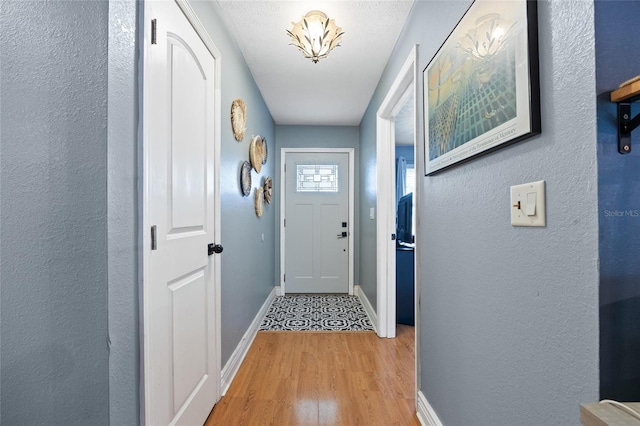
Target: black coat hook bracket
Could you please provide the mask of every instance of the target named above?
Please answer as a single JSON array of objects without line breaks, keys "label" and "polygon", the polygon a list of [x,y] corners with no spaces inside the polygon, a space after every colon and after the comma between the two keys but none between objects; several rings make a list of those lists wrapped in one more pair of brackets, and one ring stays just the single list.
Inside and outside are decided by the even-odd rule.
[{"label": "black coat hook bracket", "polygon": [[620,154],[630,154],[632,146],[632,139],[631,132],[640,125],[640,113],[631,118],[631,103],[640,101],[640,74],[622,83],[619,88],[611,92],[610,97],[611,101],[617,103],[618,121],[618,150]]},{"label": "black coat hook bracket", "polygon": [[631,132],[640,125],[640,114],[637,114],[635,117],[631,118],[631,104],[628,102],[620,102],[618,105],[618,151],[622,154],[627,154],[631,152],[631,145],[632,141]]}]

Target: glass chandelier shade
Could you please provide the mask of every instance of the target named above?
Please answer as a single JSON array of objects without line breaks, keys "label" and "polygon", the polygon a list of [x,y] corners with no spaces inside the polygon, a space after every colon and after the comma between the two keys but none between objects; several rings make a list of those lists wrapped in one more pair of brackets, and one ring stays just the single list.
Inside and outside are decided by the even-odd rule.
[{"label": "glass chandelier shade", "polygon": [[341,28],[336,25],[334,20],[328,18],[326,14],[320,11],[315,10],[309,12],[297,23],[292,22],[293,28],[287,32],[291,39],[291,44],[299,49],[305,57],[316,63],[321,59],[327,57],[330,51],[339,46],[344,33]]}]

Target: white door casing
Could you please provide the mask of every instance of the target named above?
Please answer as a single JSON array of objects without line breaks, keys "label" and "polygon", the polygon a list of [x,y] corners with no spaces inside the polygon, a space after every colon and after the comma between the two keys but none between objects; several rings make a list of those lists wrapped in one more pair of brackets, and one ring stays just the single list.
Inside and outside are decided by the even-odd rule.
[{"label": "white door casing", "polygon": [[[354,166],[353,149],[305,149],[283,148],[281,154],[281,293],[344,293],[353,294],[354,220]],[[296,190],[297,174],[297,167],[308,165],[338,165],[338,192],[302,192]]]},{"label": "white door casing", "polygon": [[408,95],[407,91],[413,91],[414,107],[414,138],[416,173],[416,185],[414,194],[415,234],[415,344],[415,400],[418,401],[418,391],[420,387],[420,297],[421,275],[420,261],[422,240],[420,229],[420,213],[424,171],[424,163],[418,159],[423,158],[424,152],[423,146],[415,142],[419,139],[417,124],[421,122],[418,118],[418,80],[417,76],[418,52],[417,44],[412,49],[396,77],[377,112],[376,121],[377,130],[376,147],[377,169],[377,206],[378,216],[376,226],[377,250],[376,262],[377,274],[377,311],[378,325],[377,329],[379,337],[395,338],[396,314],[396,300],[395,275],[396,269],[395,242],[390,237],[395,231],[395,154],[395,135],[394,120],[404,104]]},{"label": "white door casing", "polygon": [[143,93],[143,237],[142,322],[143,404],[141,418],[142,424],[155,425],[202,424],[220,397],[220,256],[208,256],[208,244],[216,242],[220,235],[219,165],[220,155],[220,54],[188,4],[181,0],[174,1],[145,1]]},{"label": "white door casing", "polygon": [[[417,50],[414,46],[378,110],[376,123],[377,131],[376,151],[377,163],[377,216],[376,230],[377,242],[377,300],[378,336],[394,338],[396,321],[396,294],[395,281],[396,263],[395,242],[390,236],[395,233],[395,172],[394,168],[395,150],[395,134],[394,119],[401,109],[407,96],[407,90],[414,90],[414,99],[419,99],[415,94],[415,85],[417,69],[416,63]],[[414,204],[418,206],[420,182],[417,177]],[[416,244],[415,257],[418,265],[418,244]],[[416,227],[418,227],[419,217],[416,210]],[[416,159],[420,152],[416,148]]]}]

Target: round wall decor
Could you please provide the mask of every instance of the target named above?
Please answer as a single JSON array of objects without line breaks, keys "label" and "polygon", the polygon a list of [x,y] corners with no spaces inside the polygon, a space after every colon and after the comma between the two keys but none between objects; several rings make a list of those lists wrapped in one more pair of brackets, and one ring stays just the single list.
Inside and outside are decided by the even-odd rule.
[{"label": "round wall decor", "polygon": [[265,202],[269,204],[271,203],[273,187],[272,177],[266,177],[264,181],[263,188],[263,194]]},{"label": "round wall decor", "polygon": [[246,118],[246,105],[242,99],[237,99],[232,102],[231,111],[231,120],[232,128],[234,135],[235,139],[239,142],[243,140],[245,134]]},{"label": "round wall decor", "polygon": [[240,178],[241,190],[244,197],[249,196],[251,191],[251,165],[247,160],[242,163],[240,174]]},{"label": "round wall decor", "polygon": [[261,217],[263,213],[264,200],[263,195],[263,188],[259,187],[255,189],[255,202],[254,200],[256,216]]},{"label": "round wall decor", "polygon": [[252,140],[250,146],[249,155],[251,164],[257,173],[261,173],[262,161],[262,138],[259,136],[255,136]]},{"label": "round wall decor", "polygon": [[267,145],[267,141],[265,137],[262,137],[262,163],[263,165],[266,164],[267,160],[268,152]]}]

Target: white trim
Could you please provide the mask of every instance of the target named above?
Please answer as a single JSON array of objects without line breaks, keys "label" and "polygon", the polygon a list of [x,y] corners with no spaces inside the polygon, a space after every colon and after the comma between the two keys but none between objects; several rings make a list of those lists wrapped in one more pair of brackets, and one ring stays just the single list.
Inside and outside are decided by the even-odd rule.
[{"label": "white trim", "polygon": [[226,394],[246,355],[253,342],[261,324],[273,301],[279,291],[279,287],[275,286],[270,293],[234,351],[224,367],[222,371],[221,392],[223,396]]},{"label": "white trim", "polygon": [[286,287],[284,279],[285,270],[285,229],[284,224],[286,205],[286,182],[285,175],[286,153],[347,153],[349,161],[349,207],[348,220],[350,230],[348,237],[349,248],[350,246],[348,265],[349,270],[348,287],[348,295],[354,295],[354,280],[355,224],[354,220],[355,214],[355,148],[281,148],[280,180],[281,184],[280,191],[280,285],[281,296],[286,294]]},{"label": "white trim", "polygon": [[280,236],[280,275],[279,279],[280,283],[280,295],[285,295],[285,258],[284,254],[285,250],[285,230],[284,221],[285,219],[284,214],[286,206],[285,203],[285,177],[286,179],[285,170],[285,161],[283,157],[286,152],[281,147],[280,181],[281,182],[280,193],[280,216],[279,220]]},{"label": "white trim", "polygon": [[395,337],[396,312],[395,291],[391,292],[395,279],[395,274],[391,276],[391,271],[395,271],[395,242],[391,240],[391,234],[395,234],[395,216],[392,212],[394,203],[392,194],[394,194],[393,187],[395,180],[393,168],[388,165],[393,161],[395,148],[394,143],[395,134],[393,120],[382,119],[378,116],[377,125],[377,195],[376,208],[377,212],[376,233],[377,248],[376,246],[377,260],[376,264],[377,272],[377,297],[378,333],[379,337]]},{"label": "white trim", "polygon": [[[395,234],[395,213],[393,208],[395,196],[394,184],[395,134],[394,119],[402,106],[412,86],[414,94],[414,110],[417,115],[417,46],[414,46],[398,74],[377,112],[376,126],[377,130],[376,147],[377,169],[377,209],[378,219],[376,224],[377,250],[377,296],[378,336],[391,338],[395,337],[396,312],[395,265],[395,243],[391,238],[391,234]],[[417,139],[415,124],[414,125],[414,146]],[[415,216],[419,216],[417,208]],[[418,123],[417,116],[414,123]]]},{"label": "white trim", "polygon": [[354,287],[354,293],[359,299],[362,304],[364,309],[367,314],[374,329],[377,334],[377,316],[371,304],[366,295],[359,284]]},{"label": "white trim", "polygon": [[418,99],[418,45],[414,45],[377,112],[376,126],[377,130],[376,146],[377,164],[377,202],[378,220],[376,225],[377,251],[376,263],[377,273],[377,296],[378,336],[383,337],[395,337],[396,311],[396,268],[395,243],[389,236],[395,232],[395,216],[393,207],[395,196],[394,182],[395,158],[395,125],[394,120],[412,90],[414,106],[414,145],[416,172],[416,189],[414,195],[416,227],[414,232],[416,236],[415,252],[414,289],[415,303],[414,309],[415,325],[415,386],[416,404],[418,404],[421,375],[420,353],[420,310],[421,276],[420,261],[422,240],[420,229],[421,196],[423,188],[424,162],[418,160],[424,156],[424,146],[418,142],[419,138],[418,123],[422,122],[419,116]]},{"label": "white trim", "polygon": [[414,140],[415,190],[413,200],[415,204],[414,215],[415,213],[415,225],[414,270],[415,286],[414,297],[415,337],[414,342],[415,348],[414,352],[415,356],[415,378],[414,382],[415,386],[416,404],[419,399],[419,393],[421,386],[421,306],[420,302],[422,277],[420,258],[421,260],[423,239],[422,239],[420,214],[422,211],[422,198],[424,182],[424,161],[419,161],[420,158],[424,158],[424,150],[423,137],[418,136],[423,134],[418,130],[419,124],[422,122],[420,118],[418,88],[419,88],[418,69],[417,65],[419,62],[418,51],[419,53],[418,45],[415,46],[414,69]]},{"label": "white trim", "polygon": [[[142,53],[141,88],[140,122],[141,134],[139,151],[142,157],[138,164],[139,170],[138,174],[141,178],[139,201],[142,212],[142,229],[139,234],[142,250],[140,258],[142,274],[139,280],[140,290],[140,349],[141,389],[140,422],[146,425],[148,418],[146,411],[150,406],[149,394],[145,391],[146,381],[145,377],[149,374],[150,363],[145,360],[152,355],[146,353],[145,312],[148,308],[145,293],[146,278],[150,275],[149,269],[150,261],[150,227],[149,208],[150,198],[149,175],[149,156],[148,127],[154,124],[147,118],[149,101],[151,94],[151,88],[144,84],[150,72],[148,48],[151,44],[151,22],[150,1],[143,0],[143,20]],[[214,196],[214,240],[219,243],[221,235],[221,198],[220,183],[221,135],[222,55],[187,0],[174,0],[214,58],[215,75],[214,90],[214,178],[213,186]],[[215,352],[213,370],[217,382],[221,388],[221,256],[213,256],[214,282],[213,306],[214,310],[214,347]],[[222,397],[220,387],[215,398],[217,402]]]},{"label": "white trim", "polygon": [[443,425],[432,406],[431,406],[422,392],[420,391],[417,398],[417,416],[423,426],[443,426]]},{"label": "white trim", "polygon": [[139,233],[141,237],[139,243],[142,248],[141,253],[142,273],[139,279],[140,293],[140,307],[139,311],[140,327],[140,399],[140,425],[146,425],[148,416],[146,411],[151,409],[150,392],[147,392],[147,378],[150,374],[150,362],[147,362],[147,340],[145,314],[147,310],[147,305],[145,294],[146,277],[150,275],[150,249],[147,244],[150,236],[150,220],[149,216],[150,188],[148,176],[149,172],[149,152],[147,140],[148,128],[151,121],[146,117],[149,113],[146,107],[149,103],[148,99],[151,95],[147,84],[145,84],[150,74],[150,63],[149,54],[151,23],[147,17],[151,14],[149,8],[149,3],[145,1],[143,5],[144,11],[142,51],[143,61],[141,81],[142,101],[140,107],[141,119],[139,125],[141,129],[139,140],[141,156],[138,165],[139,169],[138,176],[142,175],[141,184],[141,190],[138,196],[142,198],[141,206],[142,214],[142,228]]}]

